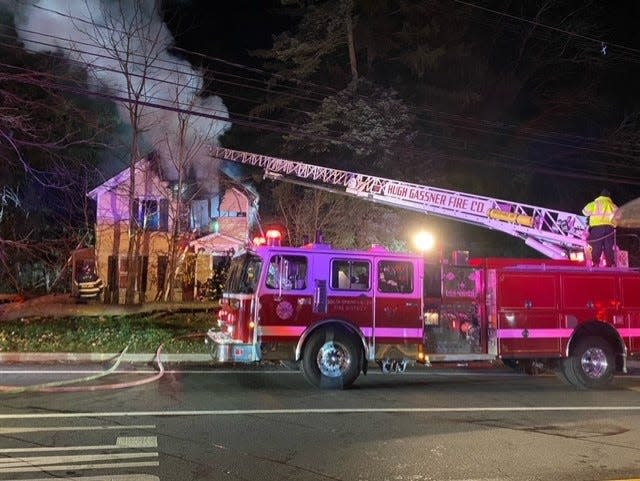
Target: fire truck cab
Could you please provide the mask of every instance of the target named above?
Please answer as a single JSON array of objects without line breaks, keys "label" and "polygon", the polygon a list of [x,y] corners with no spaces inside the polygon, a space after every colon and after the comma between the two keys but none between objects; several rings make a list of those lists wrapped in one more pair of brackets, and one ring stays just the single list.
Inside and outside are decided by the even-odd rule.
[{"label": "fire truck cab", "polygon": [[384,370],[404,370],[408,363],[423,358],[423,257],[414,255],[390,252],[379,246],[366,251],[335,250],[324,244],[310,244],[299,248],[266,246],[238,254],[232,260],[218,318],[219,330],[213,329],[208,332],[208,341],[215,359],[222,362],[251,362],[263,360],[288,360],[300,363],[306,380],[319,387],[339,388],[351,385],[362,371],[366,372],[368,361],[377,361]]}]

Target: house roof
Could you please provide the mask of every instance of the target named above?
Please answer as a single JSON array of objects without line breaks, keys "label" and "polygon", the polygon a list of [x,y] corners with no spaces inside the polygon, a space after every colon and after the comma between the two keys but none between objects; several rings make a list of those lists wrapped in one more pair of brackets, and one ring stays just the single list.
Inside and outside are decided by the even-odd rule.
[{"label": "house roof", "polygon": [[203,248],[205,252],[214,253],[225,253],[231,249],[237,250],[245,244],[244,240],[237,237],[216,233],[212,233],[194,240],[189,243],[196,251]]},{"label": "house roof", "polygon": [[[129,181],[130,175],[129,168],[127,168],[104,182],[93,189],[86,194],[90,199],[97,200],[98,196],[113,189],[122,184]],[[142,169],[149,161],[146,157],[137,161],[134,166],[134,169]]]},{"label": "house roof", "polygon": [[[104,193],[112,190],[122,184],[129,181],[130,175],[129,168],[127,167],[119,173],[107,180],[90,191],[86,195],[93,200],[97,200],[98,196]],[[254,186],[250,184],[241,181],[240,178],[228,169],[221,168],[220,172],[227,177],[238,183],[241,188],[255,199],[259,199],[259,195]],[[163,175],[158,169],[157,162],[154,162],[155,157],[153,153],[137,161],[134,166],[134,169],[142,169],[147,162],[155,165],[159,176],[163,181]],[[234,188],[235,191],[241,192],[240,190]]]}]

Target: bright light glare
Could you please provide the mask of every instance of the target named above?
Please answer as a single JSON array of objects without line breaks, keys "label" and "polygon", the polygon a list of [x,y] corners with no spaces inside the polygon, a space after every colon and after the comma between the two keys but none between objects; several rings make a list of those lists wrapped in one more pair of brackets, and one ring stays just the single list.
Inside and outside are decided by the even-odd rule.
[{"label": "bright light glare", "polygon": [[416,235],[414,240],[415,244],[419,250],[425,252],[429,251],[433,249],[435,245],[435,240],[434,236],[430,232],[422,231]]}]

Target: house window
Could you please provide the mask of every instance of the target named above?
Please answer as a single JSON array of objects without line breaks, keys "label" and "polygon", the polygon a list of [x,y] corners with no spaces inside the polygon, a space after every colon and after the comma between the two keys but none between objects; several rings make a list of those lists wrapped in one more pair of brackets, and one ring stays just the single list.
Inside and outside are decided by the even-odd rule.
[{"label": "house window", "polygon": [[[147,284],[148,256],[137,256],[137,262],[138,276],[134,288],[142,292],[146,292]],[[127,288],[129,273],[128,258],[123,256],[118,259],[119,263],[118,278],[118,284],[120,288]]]},{"label": "house window", "polygon": [[161,231],[166,232],[168,229],[168,199],[162,199],[158,200],[154,199],[136,199],[134,203],[135,218],[139,226],[144,229],[150,231]]},{"label": "house window", "polygon": [[119,276],[118,285],[121,288],[126,288],[128,280],[128,259],[125,257],[119,257],[119,268],[118,272]]}]

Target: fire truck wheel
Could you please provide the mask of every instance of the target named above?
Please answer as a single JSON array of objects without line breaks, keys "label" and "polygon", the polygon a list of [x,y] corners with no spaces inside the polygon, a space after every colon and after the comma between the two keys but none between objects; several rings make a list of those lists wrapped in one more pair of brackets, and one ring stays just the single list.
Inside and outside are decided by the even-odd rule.
[{"label": "fire truck wheel", "polygon": [[324,389],[342,389],[351,385],[359,375],[361,368],[361,352],[355,338],[342,330],[330,328],[320,330],[312,334],[305,346],[302,361],[302,372],[308,382],[317,387]]},{"label": "fire truck wheel", "polygon": [[592,389],[603,388],[609,385],[613,378],[615,365],[615,361],[613,351],[610,345],[602,339],[598,337],[593,336],[582,339],[578,342],[570,357],[563,360],[561,368],[565,377],[571,384],[580,389]]},{"label": "fire truck wheel", "polygon": [[577,385],[577,381],[576,381],[572,371],[569,367],[570,359],[561,360],[555,371],[556,376],[566,385],[575,386]]}]

